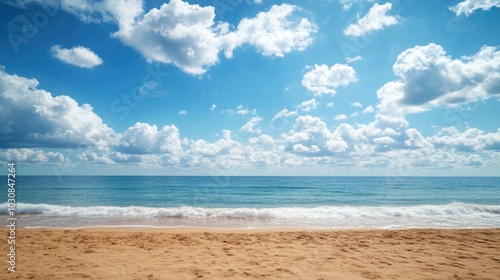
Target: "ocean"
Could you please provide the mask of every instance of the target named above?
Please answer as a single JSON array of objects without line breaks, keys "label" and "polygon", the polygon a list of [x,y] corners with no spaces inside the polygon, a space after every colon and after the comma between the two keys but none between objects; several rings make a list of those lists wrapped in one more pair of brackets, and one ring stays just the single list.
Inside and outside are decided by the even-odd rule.
[{"label": "ocean", "polygon": [[[18,227],[25,228],[139,227],[156,228],[327,228],[333,229],[364,228],[402,229],[407,228],[500,228],[500,177],[279,177],[153,176],[17,176],[16,181],[16,214]],[[7,220],[7,203],[1,203],[0,208],[0,218]],[[7,202],[7,185],[4,198]]]}]

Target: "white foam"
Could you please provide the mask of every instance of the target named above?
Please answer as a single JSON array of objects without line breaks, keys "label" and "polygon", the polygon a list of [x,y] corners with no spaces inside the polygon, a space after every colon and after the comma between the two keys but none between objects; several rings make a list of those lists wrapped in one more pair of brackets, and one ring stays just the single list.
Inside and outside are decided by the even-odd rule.
[{"label": "white foam", "polygon": [[[123,219],[159,219],[163,221],[167,219],[185,220],[185,224],[205,223],[209,224],[216,220],[244,220],[251,221],[253,225],[258,225],[258,221],[267,221],[267,224],[288,226],[341,227],[364,227],[362,226],[388,228],[431,227],[500,227],[500,205],[480,205],[460,203],[441,205],[395,206],[327,206],[309,207],[251,208],[222,208],[180,207],[163,208],[132,206],[125,207],[105,206],[78,207],[42,204],[17,203],[16,208],[16,214],[23,214],[35,217],[40,216],[47,217],[63,217],[67,220],[80,217],[89,220],[105,219],[110,220],[118,218]],[[0,206],[0,214],[7,214],[7,204],[3,202]],[[184,224],[177,220],[177,224]]]}]

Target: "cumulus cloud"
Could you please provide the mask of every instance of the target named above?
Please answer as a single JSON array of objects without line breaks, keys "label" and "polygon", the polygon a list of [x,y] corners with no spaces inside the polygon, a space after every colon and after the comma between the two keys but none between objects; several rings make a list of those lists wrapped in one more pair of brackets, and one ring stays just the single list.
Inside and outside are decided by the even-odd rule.
[{"label": "cumulus cloud", "polygon": [[344,30],[344,34],[347,36],[359,37],[372,32],[384,29],[386,27],[394,25],[398,23],[400,19],[396,16],[391,16],[386,14],[392,9],[392,3],[388,3],[381,5],[375,3],[364,17],[358,19],[357,23],[351,24]]},{"label": "cumulus cloud", "polygon": [[65,63],[77,66],[83,68],[88,68],[90,69],[97,66],[102,65],[103,61],[98,55],[88,48],[80,46],[75,47],[67,49],[63,48],[58,45],[54,45],[51,49],[52,55],[59,60]]},{"label": "cumulus cloud", "polygon": [[283,109],[275,115],[273,116],[272,120],[274,120],[282,118],[286,118],[290,117],[295,116],[297,115],[297,111],[290,111],[287,109]]},{"label": "cumulus cloud", "polygon": [[485,100],[500,93],[500,53],[495,47],[483,46],[475,55],[468,57],[464,56],[459,59],[453,59],[449,57],[441,46],[432,43],[426,46],[418,46],[408,49],[401,53],[393,67],[393,71],[400,79],[386,84],[376,92],[380,102],[378,107],[381,111],[390,114],[399,114],[420,112],[441,106],[454,106],[479,100]]},{"label": "cumulus cloud", "polygon": [[210,108],[210,112],[211,111],[215,110],[216,106],[216,104],[212,104]]},{"label": "cumulus cloud", "polygon": [[141,19],[129,25],[120,26],[120,30],[112,35],[126,45],[133,47],[143,55],[148,62],[172,63],[186,72],[192,74],[203,74],[207,68],[218,62],[218,56],[221,46],[220,35],[227,31],[227,25],[214,23],[215,11],[211,6],[203,7],[178,0],[172,0],[168,3],[163,3],[159,9],[154,8],[142,16]]},{"label": "cumulus cloud", "polygon": [[302,102],[301,104],[297,106],[297,110],[298,109],[304,112],[309,112],[314,109],[316,109],[319,104],[319,102],[317,102],[314,98],[307,101]]},{"label": "cumulus cloud", "polygon": [[143,13],[143,0],[110,0],[96,1],[82,0],[78,1],[68,0],[61,0],[61,9],[77,16],[83,21],[88,23],[92,22],[96,23],[107,22],[115,22],[119,24],[119,26],[125,28],[134,22],[136,18]]},{"label": "cumulus cloud", "polygon": [[0,68],[0,148],[52,147],[57,148],[66,148],[86,146],[103,147],[113,143],[115,136],[114,131],[105,124],[100,117],[93,112],[93,108],[88,104],[79,105],[72,97],[62,95],[53,97],[51,93],[37,88],[39,82],[35,79],[31,79],[9,74]]},{"label": "cumulus cloud", "polygon": [[292,130],[287,134],[283,136],[286,144],[286,150],[292,153],[301,154],[309,156],[325,156],[340,152],[343,152],[347,149],[348,145],[340,136],[336,135],[329,130],[324,122],[318,118],[307,115],[305,116],[299,116],[296,120]]},{"label": "cumulus cloud", "polygon": [[35,3],[42,6],[46,6],[51,8],[51,10],[57,11],[59,9],[77,16],[82,21],[86,23],[116,22],[121,26],[130,25],[136,17],[143,13],[143,0],[103,0],[99,1],[85,0],[14,0],[7,0],[6,3],[13,6],[21,8],[27,8],[28,4]]},{"label": "cumulus cloud", "polygon": [[269,11],[265,12],[261,12],[254,18],[246,18],[240,21],[236,30],[224,36],[224,46],[226,57],[232,57],[233,50],[241,45],[248,44],[254,47],[261,53],[266,56],[271,56],[282,57],[286,54],[295,50],[302,51],[312,43],[313,39],[313,34],[317,32],[317,28],[315,24],[311,22],[306,18],[298,18],[293,14],[299,10],[297,6],[285,4],[273,5]]},{"label": "cumulus cloud", "polygon": [[176,155],[182,151],[181,142],[178,128],[174,125],[169,126],[167,125],[158,131],[158,126],[137,122],[134,126],[129,128],[121,135],[119,144],[115,147],[117,151],[127,154],[145,154],[166,153]]},{"label": "cumulus cloud", "polygon": [[20,148],[22,149],[7,149],[3,151],[0,151],[0,161],[9,162],[19,162],[42,163],[64,163],[66,159],[61,153],[57,152],[45,152],[41,150],[37,149],[36,150],[32,149]]},{"label": "cumulus cloud", "polygon": [[500,0],[465,0],[455,5],[455,6],[450,7],[448,8],[458,16],[462,14],[464,14],[467,16],[471,15],[475,11],[480,9],[486,11],[490,10],[493,7],[500,7]]},{"label": "cumulus cloud", "polygon": [[[191,140],[189,152],[192,155],[201,155],[207,157],[223,156],[232,155],[241,155],[243,150],[242,144],[232,139],[232,134],[230,130],[222,130],[223,137],[217,141],[213,143],[209,143],[205,140],[201,139],[195,141]],[[204,160],[199,158],[196,158],[195,162],[199,160]],[[191,158],[191,160],[195,159],[195,158]]]},{"label": "cumulus cloud", "polygon": [[469,128],[462,132],[453,127],[448,127],[440,130],[437,134],[430,137],[428,139],[432,144],[438,148],[449,149],[456,152],[500,151],[500,128],[495,132],[488,132],[475,128]]},{"label": "cumulus cloud", "polygon": [[374,113],[375,111],[372,105],[370,105],[366,107],[363,111],[364,114]]},{"label": "cumulus cloud", "polygon": [[177,113],[180,115],[186,115],[189,113],[185,110],[182,110]]},{"label": "cumulus cloud", "polygon": [[262,119],[262,118],[257,116],[252,118],[242,127],[241,127],[240,131],[259,134],[263,131],[261,129],[257,127],[260,121],[261,123]]},{"label": "cumulus cloud", "polygon": [[305,87],[315,95],[329,94],[333,95],[336,93],[336,89],[340,86],[344,87],[348,85],[357,81],[356,74],[355,70],[350,66],[342,64],[336,64],[329,68],[327,65],[318,65],[316,64],[313,69],[304,74],[302,81],[302,85]]},{"label": "cumulus cloud", "polygon": [[316,26],[305,18],[296,19],[292,16],[298,8],[292,5],[283,4],[279,6],[275,5],[267,12],[261,12],[254,18],[241,20],[236,30],[231,33],[227,22],[214,22],[215,10],[211,5],[203,7],[178,0],[172,0],[168,3],[163,4],[159,9],[154,8],[135,21],[120,25],[120,30],[113,35],[125,44],[134,48],[142,54],[148,62],[172,63],[187,73],[197,75],[205,73],[208,68],[219,61],[218,55],[223,49],[227,57],[231,57],[234,49],[246,44],[252,45],[261,53],[266,56],[276,56],[281,57],[294,50],[302,51],[312,43],[312,34],[316,32]]},{"label": "cumulus cloud", "polygon": [[[228,58],[232,56],[234,49],[246,45],[252,46],[264,56],[281,57],[293,51],[301,51],[308,47],[313,41],[313,36],[317,31],[317,26],[306,18],[298,15],[300,8],[289,4],[273,5],[269,11],[259,13],[253,18],[243,18],[233,31],[228,22],[215,22],[215,9],[212,5],[202,6],[178,0],[172,0],[146,12],[142,9],[145,3],[141,0],[104,0],[100,1],[82,0],[60,0],[60,9],[77,16],[83,21],[89,23],[111,22],[118,25],[118,30],[111,35],[122,43],[135,49],[149,62],[157,62],[175,65],[183,71],[193,75],[200,75],[206,72],[208,68],[219,62],[219,54],[222,50]],[[40,0],[25,0],[20,3],[16,2],[7,2],[11,5],[22,8],[26,8],[28,3],[37,3],[46,5],[48,1]]]},{"label": "cumulus cloud", "polygon": [[340,114],[336,116],[335,115],[334,120],[343,120],[347,119],[347,116],[344,114]]}]

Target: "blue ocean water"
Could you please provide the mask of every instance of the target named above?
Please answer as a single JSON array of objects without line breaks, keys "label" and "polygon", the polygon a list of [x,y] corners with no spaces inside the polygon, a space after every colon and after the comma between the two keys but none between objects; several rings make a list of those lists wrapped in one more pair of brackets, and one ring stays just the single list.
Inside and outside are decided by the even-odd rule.
[{"label": "blue ocean water", "polygon": [[[374,228],[471,228],[500,227],[500,177],[216,177],[108,176],[20,176],[16,182],[16,213],[21,227],[62,227],[67,228],[101,226],[156,227],[268,228],[277,227],[353,228],[365,227]],[[8,204],[4,203],[0,205],[0,214],[6,217]]]}]

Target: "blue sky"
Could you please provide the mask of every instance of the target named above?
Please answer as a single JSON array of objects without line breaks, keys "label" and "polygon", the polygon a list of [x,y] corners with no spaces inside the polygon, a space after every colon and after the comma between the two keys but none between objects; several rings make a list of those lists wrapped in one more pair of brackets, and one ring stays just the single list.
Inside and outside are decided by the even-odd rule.
[{"label": "blue sky", "polygon": [[289,1],[248,0],[180,1],[105,0],[101,1],[1,0],[0,5],[0,51],[0,162],[16,161],[21,174],[67,175],[90,174],[171,175],[500,175],[500,130],[498,125],[500,102],[500,21],[500,0],[433,1],[383,1],[359,0]]}]

